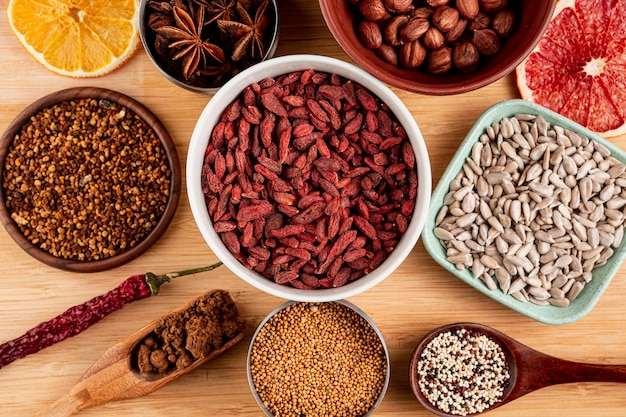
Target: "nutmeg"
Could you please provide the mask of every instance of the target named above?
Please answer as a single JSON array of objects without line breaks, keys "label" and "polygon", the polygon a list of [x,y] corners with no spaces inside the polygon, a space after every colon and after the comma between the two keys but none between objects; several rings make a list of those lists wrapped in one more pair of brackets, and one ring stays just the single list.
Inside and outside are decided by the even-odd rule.
[{"label": "nutmeg", "polygon": [[380,28],[377,23],[367,20],[363,20],[359,22],[357,30],[359,38],[361,42],[366,48],[371,49],[375,49],[381,46],[383,38]]},{"label": "nutmeg", "polygon": [[400,48],[399,53],[399,59],[400,65],[406,68],[416,68],[422,65],[427,55],[427,49],[423,46],[419,40],[417,40],[412,42],[403,44]]},{"label": "nutmeg", "polygon": [[386,62],[397,67],[398,63],[398,54],[396,48],[390,45],[383,43],[380,47],[375,50],[378,56]]},{"label": "nutmeg", "polygon": [[508,6],[508,0],[479,0],[479,8],[483,11],[489,13],[494,13],[498,11],[503,9]]},{"label": "nutmeg", "polygon": [[423,36],[423,40],[424,46],[430,50],[434,50],[440,48],[444,44],[445,40],[444,36],[436,27],[430,26]]},{"label": "nutmeg", "polygon": [[474,31],[472,42],[476,47],[481,55],[487,57],[491,57],[498,53],[500,49],[500,41],[499,37],[495,31],[491,29],[480,29]]},{"label": "nutmeg", "polygon": [[376,21],[384,19],[388,14],[382,0],[362,0],[359,5],[359,10],[362,16],[367,20],[372,21]]},{"label": "nutmeg", "polygon": [[474,19],[477,15],[479,11],[479,5],[478,0],[456,0],[456,7],[461,16],[465,17],[465,18],[470,20]]},{"label": "nutmeg", "polygon": [[453,42],[457,40],[462,36],[465,31],[467,27],[467,19],[460,17],[455,26],[449,31],[445,35],[445,43],[449,43]]},{"label": "nutmeg", "polygon": [[450,47],[445,45],[434,51],[429,54],[427,60],[427,70],[433,74],[444,74],[448,72],[452,69],[452,51]]},{"label": "nutmeg", "polygon": [[506,37],[510,36],[513,31],[515,26],[516,18],[514,11],[511,9],[505,9],[498,12],[493,16],[492,20],[491,25],[495,32],[501,37]]},{"label": "nutmeg", "polygon": [[477,48],[470,42],[462,42],[454,47],[453,54],[453,62],[456,67],[463,72],[467,73],[472,72],[476,70],[479,64],[480,57]]},{"label": "nutmeg", "polygon": [[383,38],[386,43],[392,46],[398,46],[402,44],[400,32],[405,26],[409,21],[408,15],[397,15],[390,18],[385,24],[383,34]]},{"label": "nutmeg", "polygon": [[408,13],[413,7],[412,0],[384,0],[384,4],[387,10],[391,13],[397,14]]},{"label": "nutmeg", "polygon": [[434,7],[438,7],[446,5],[449,5],[451,2],[451,0],[427,0],[427,2],[430,6]]},{"label": "nutmeg", "polygon": [[430,18],[434,12],[434,8],[433,8],[429,6],[421,6],[423,7],[418,7],[410,11],[409,14],[412,19],[417,18],[419,18],[430,19]]},{"label": "nutmeg", "polygon": [[468,24],[467,30],[472,33],[476,30],[482,29],[489,28],[491,23],[491,16],[484,12],[480,11],[475,18],[469,21]]},{"label": "nutmeg", "polygon": [[400,33],[400,38],[403,43],[409,43],[414,41],[420,38],[426,33],[430,26],[429,21],[426,19],[420,18],[410,20],[401,30]]},{"label": "nutmeg", "polygon": [[442,32],[447,32],[455,26],[457,22],[459,17],[459,13],[457,9],[447,6],[443,6],[436,8],[432,16],[432,21],[434,26],[438,28]]}]

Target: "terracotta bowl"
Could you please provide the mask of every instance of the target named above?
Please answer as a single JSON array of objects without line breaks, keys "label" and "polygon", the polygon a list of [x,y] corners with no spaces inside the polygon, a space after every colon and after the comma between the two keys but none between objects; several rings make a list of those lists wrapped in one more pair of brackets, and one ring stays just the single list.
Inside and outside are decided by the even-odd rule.
[{"label": "terracotta bowl", "polygon": [[320,7],[328,28],[345,53],[362,68],[381,80],[393,86],[412,92],[431,95],[448,95],[464,93],[483,87],[496,81],[512,72],[518,64],[522,62],[537,44],[547,28],[556,6],[557,0],[540,0],[531,2],[516,0],[508,1],[516,12],[517,20],[516,30],[506,39],[498,53],[481,64],[478,69],[470,73],[463,73],[453,68],[449,73],[441,75],[430,74],[425,68],[425,64],[415,69],[407,69],[389,64],[381,59],[374,51],[363,46],[356,32],[356,28],[362,16],[357,7],[347,0],[319,0]]},{"label": "terracotta bowl", "polygon": [[[96,272],[110,269],[128,262],[136,258],[154,244],[166,230],[176,210],[180,196],[181,178],[181,170],[178,155],[174,144],[166,128],[156,116],[146,107],[134,99],[116,91],[93,87],[78,87],[59,91],[52,93],[37,100],[21,111],[9,125],[0,138],[0,220],[11,238],[27,253],[43,263],[59,269],[75,272]],[[132,111],[143,120],[152,129],[164,148],[170,171],[170,178],[169,196],[164,211],[154,227],[134,247],[119,251],[116,255],[96,260],[82,261],[58,257],[32,243],[22,232],[15,221],[11,218],[11,214],[6,205],[8,189],[2,184],[7,156],[15,137],[32,116],[45,109],[65,101],[85,98],[91,98],[116,103]]]}]

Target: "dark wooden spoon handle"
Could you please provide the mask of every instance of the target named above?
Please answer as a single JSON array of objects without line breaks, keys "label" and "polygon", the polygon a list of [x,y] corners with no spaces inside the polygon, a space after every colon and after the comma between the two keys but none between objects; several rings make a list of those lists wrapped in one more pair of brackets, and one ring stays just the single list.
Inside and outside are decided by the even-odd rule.
[{"label": "dark wooden spoon handle", "polygon": [[561,359],[542,353],[513,341],[507,343],[516,359],[518,369],[523,369],[523,372],[518,372],[517,386],[511,393],[509,400],[516,398],[538,389],[552,385],[582,382],[626,382],[626,365],[606,365],[575,362]]},{"label": "dark wooden spoon handle", "polygon": [[[475,323],[456,323],[438,328],[426,336],[415,349],[411,359],[409,376],[413,393],[424,408],[436,415],[443,417],[452,417],[453,415],[441,410],[431,403],[422,392],[418,384],[419,377],[417,369],[417,364],[423,348],[435,337],[442,332],[464,329],[481,333],[499,343],[509,365],[510,383],[505,387],[501,401],[495,403],[485,411],[493,410],[529,393],[536,390],[553,385],[569,383],[586,382],[626,382],[626,365],[609,365],[591,364],[568,361],[551,356],[535,350],[523,344],[503,333],[487,326]],[[475,416],[483,412],[477,412],[468,416]]]}]

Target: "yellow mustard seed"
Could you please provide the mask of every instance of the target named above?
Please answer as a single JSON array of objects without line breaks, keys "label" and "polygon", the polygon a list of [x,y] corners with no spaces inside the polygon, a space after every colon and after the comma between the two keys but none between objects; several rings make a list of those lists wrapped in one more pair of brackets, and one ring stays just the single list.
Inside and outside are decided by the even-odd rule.
[{"label": "yellow mustard seed", "polygon": [[255,388],[264,405],[274,416],[289,417],[313,417],[334,416],[357,417],[366,414],[376,402],[382,392],[386,378],[387,362],[383,344],[371,325],[355,311],[341,303],[296,303],[287,307],[271,317],[259,331],[252,347],[250,368]]}]

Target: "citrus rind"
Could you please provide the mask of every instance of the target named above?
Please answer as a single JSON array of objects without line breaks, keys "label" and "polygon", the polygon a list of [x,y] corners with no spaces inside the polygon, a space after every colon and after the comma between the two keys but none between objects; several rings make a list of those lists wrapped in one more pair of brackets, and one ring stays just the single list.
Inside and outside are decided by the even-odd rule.
[{"label": "citrus rind", "polygon": [[139,45],[139,5],[137,0],[110,0],[94,2],[86,0],[9,0],[7,11],[9,25],[20,43],[34,59],[50,71],[60,75],[77,78],[98,77],[109,73],[119,68],[133,56]]}]

